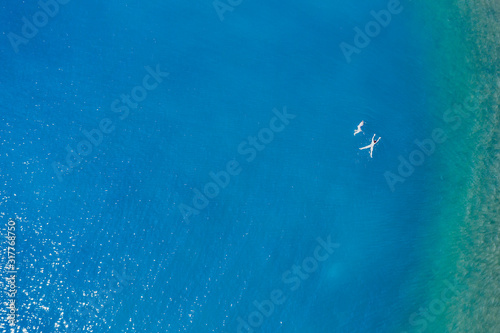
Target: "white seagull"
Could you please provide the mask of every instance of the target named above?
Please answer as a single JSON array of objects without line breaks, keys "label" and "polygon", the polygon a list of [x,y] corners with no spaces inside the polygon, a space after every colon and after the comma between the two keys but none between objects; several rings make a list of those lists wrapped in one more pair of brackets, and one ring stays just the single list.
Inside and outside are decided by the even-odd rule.
[{"label": "white seagull", "polygon": [[364,124],[364,121],[360,121],[362,122],[357,126],[357,128],[354,132],[354,136],[359,133],[362,132],[361,128]]},{"label": "white seagull", "polygon": [[381,137],[380,137],[376,140],[374,140],[374,139],[376,135],[377,134],[374,134],[371,141],[371,144],[367,146],[360,148],[359,149],[361,150],[370,148],[370,156],[372,159],[372,154],[374,146],[374,145],[380,141]]}]

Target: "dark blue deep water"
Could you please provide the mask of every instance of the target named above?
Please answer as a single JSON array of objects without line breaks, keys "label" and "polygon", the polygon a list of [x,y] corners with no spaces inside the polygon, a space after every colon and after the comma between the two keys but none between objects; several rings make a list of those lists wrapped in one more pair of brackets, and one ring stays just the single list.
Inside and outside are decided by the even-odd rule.
[{"label": "dark blue deep water", "polygon": [[[292,1],[242,2],[219,17],[211,1],[72,1],[63,5],[33,37],[19,44],[16,54],[8,32],[22,36],[23,17],[31,18],[41,9],[35,1],[2,4],[0,57],[2,64],[0,80],[1,204],[3,219],[17,218],[18,332],[239,332],[283,332],[393,332],[409,320],[407,281],[419,266],[417,243],[427,222],[423,213],[426,164],[392,192],[384,176],[385,171],[397,172],[398,154],[407,154],[414,139],[427,136],[428,121],[424,101],[425,64],[410,10],[406,8],[348,63],[338,45],[342,42],[353,44],[354,30],[372,20],[369,11],[387,8],[387,1]],[[211,172],[221,175],[224,188],[208,188],[219,193],[194,207],[193,197],[212,181]],[[382,137],[372,157],[357,148],[367,145],[374,133]],[[319,245],[317,238],[337,244],[331,254]],[[250,139],[260,134],[267,143],[251,148]],[[359,121],[365,120],[364,134],[352,135]],[[268,306],[271,295],[281,295],[279,304]],[[222,173],[229,161],[234,175]],[[293,265],[305,265],[308,272],[294,270]],[[316,250],[325,261],[312,259]],[[289,119],[276,118],[285,111]],[[280,131],[264,130],[272,125]]]}]

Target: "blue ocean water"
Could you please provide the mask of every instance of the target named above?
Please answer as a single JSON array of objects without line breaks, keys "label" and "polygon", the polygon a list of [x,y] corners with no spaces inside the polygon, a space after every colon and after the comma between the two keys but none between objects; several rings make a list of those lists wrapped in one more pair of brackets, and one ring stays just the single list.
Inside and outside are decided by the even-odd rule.
[{"label": "blue ocean water", "polygon": [[[424,208],[430,194],[425,164],[392,193],[383,173],[397,170],[399,155],[407,156],[415,138],[425,138],[431,123],[426,113],[424,80],[426,69],[421,54],[420,36],[415,36],[410,5],[364,49],[347,64],[338,44],[353,43],[354,27],[363,26],[372,19],[369,11],[387,8],[387,1],[351,2],[298,1],[257,3],[246,1],[226,12],[222,22],[210,1],[196,1],[191,3],[122,1],[72,1],[62,6],[49,23],[15,53],[6,33],[21,33],[22,16],[30,17],[40,9],[36,3],[3,4],[1,25],[4,32],[0,52],[3,63],[0,96],[2,107],[2,202],[4,218],[18,216],[18,332],[238,332],[239,317],[248,323],[257,303],[267,300],[274,289],[282,290],[286,299],[252,329],[256,332],[392,332],[404,327],[412,310],[408,282],[420,264],[418,245],[428,221]],[[191,205],[195,191],[211,181],[209,173],[223,170],[233,158],[240,162],[241,174],[232,177],[228,186],[186,223],[179,208],[182,204]],[[66,162],[67,144],[74,150],[87,132],[98,128],[103,119],[109,119],[114,127],[86,157],[59,180],[53,165]],[[269,125],[274,110],[283,111],[296,115],[250,163],[237,151],[240,144]],[[292,283],[283,281],[283,275],[314,253],[318,237],[338,243],[339,247],[292,291]],[[143,83],[148,67],[155,69],[170,73],[122,120],[111,104]],[[382,137],[371,158],[358,148],[368,144],[373,133]],[[365,133],[355,137],[351,134],[360,120],[365,120]]]}]

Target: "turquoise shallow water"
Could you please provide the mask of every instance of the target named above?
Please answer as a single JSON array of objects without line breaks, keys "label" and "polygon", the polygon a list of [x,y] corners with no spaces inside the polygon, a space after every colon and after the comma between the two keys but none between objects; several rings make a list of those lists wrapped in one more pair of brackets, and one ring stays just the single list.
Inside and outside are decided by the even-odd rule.
[{"label": "turquoise shallow water", "polygon": [[[347,64],[338,44],[353,41],[355,28],[371,21],[370,11],[387,8],[387,1],[324,4],[320,2],[261,3],[243,2],[226,13],[221,22],[211,2],[175,3],[124,1],[68,3],[16,54],[5,37],[0,52],[3,62],[0,96],[2,107],[2,203],[5,217],[18,217],[18,329],[33,332],[237,332],[241,317],[256,332],[388,332],[404,330],[415,305],[425,301],[422,285],[411,280],[422,276],[428,253],[420,248],[433,223],[426,205],[439,199],[429,179],[430,165],[426,162],[392,192],[384,176],[385,171],[397,172],[399,155],[406,156],[415,148],[413,140],[426,138],[434,125],[426,97],[433,90],[425,84],[429,71],[423,49],[425,36],[414,27],[415,9],[410,4],[359,53]],[[191,204],[195,191],[211,181],[210,172],[220,172],[234,158],[242,171],[186,224],[179,207]],[[237,147],[268,126],[275,115],[274,109],[296,116],[249,162]],[[99,127],[104,118],[109,133],[93,138],[100,143],[66,175],[53,170],[55,163],[65,164],[67,144],[75,150],[87,132]],[[157,64],[164,75],[143,101],[119,112],[111,106],[123,94],[129,94]],[[33,15],[39,8],[34,4],[4,5],[1,30],[20,32],[23,16]],[[314,256],[319,238],[339,244],[328,258],[309,268],[310,273],[288,273]],[[254,313],[275,291],[283,291],[282,301],[260,319]],[[373,132],[382,137],[371,158],[358,148],[368,144]],[[366,133],[353,137],[352,131],[364,119]],[[113,105],[125,108],[126,102]]]}]

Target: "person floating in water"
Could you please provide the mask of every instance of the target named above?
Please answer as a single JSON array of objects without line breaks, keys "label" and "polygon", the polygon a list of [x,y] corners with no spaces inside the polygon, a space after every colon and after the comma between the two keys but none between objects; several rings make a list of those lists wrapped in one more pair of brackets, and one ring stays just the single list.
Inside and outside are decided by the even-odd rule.
[{"label": "person floating in water", "polygon": [[362,150],[370,148],[370,156],[372,159],[372,154],[374,146],[374,145],[380,141],[381,137],[380,137],[376,140],[374,139],[376,135],[375,133],[372,138],[371,144],[367,146],[358,149]]},{"label": "person floating in water", "polygon": [[364,121],[360,121],[362,122],[357,126],[357,128],[354,132],[354,136],[359,133],[362,132],[361,128],[364,124]]}]

